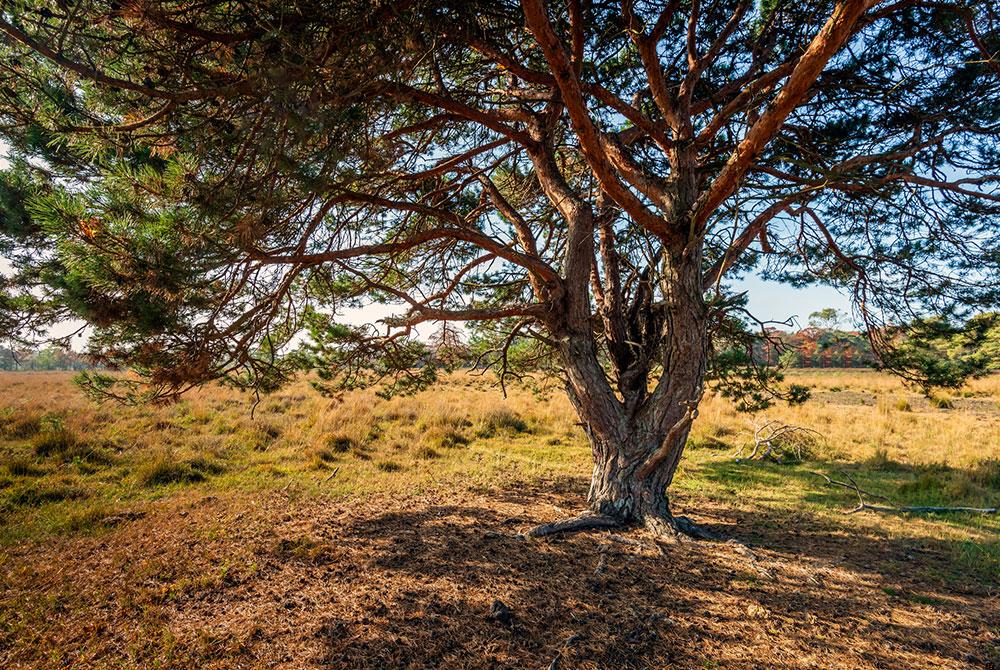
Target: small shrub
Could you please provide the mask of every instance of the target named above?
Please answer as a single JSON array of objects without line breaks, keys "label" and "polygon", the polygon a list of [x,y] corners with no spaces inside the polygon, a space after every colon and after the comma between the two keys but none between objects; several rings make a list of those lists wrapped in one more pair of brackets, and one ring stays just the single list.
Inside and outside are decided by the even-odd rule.
[{"label": "small shrub", "polygon": [[399,464],[393,461],[381,461],[376,464],[376,466],[380,471],[389,473],[402,471],[403,467]]},{"label": "small shrub", "polygon": [[505,407],[501,407],[487,412],[482,416],[478,432],[478,436],[487,438],[505,434],[515,434],[528,432],[528,425],[519,414]]},{"label": "small shrub", "polygon": [[912,412],[912,406],[910,402],[905,398],[900,397],[895,402],[894,406],[897,411],[906,412]]}]

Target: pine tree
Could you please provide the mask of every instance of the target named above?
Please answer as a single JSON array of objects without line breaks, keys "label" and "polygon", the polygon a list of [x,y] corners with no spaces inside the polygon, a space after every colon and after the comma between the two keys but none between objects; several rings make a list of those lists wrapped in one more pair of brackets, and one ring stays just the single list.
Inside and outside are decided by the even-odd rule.
[{"label": "pine tree", "polygon": [[[994,2],[904,0],[525,0],[291,1],[226,2],[10,0],[0,9],[0,129],[14,159],[1,196],[4,255],[12,259],[15,277],[4,284],[0,313],[32,312],[36,323],[73,313],[93,325],[91,348],[102,363],[135,369],[143,385],[130,389],[99,375],[91,378],[94,392],[163,399],[215,378],[267,391],[307,366],[337,387],[378,384],[403,393],[433,382],[434,370],[412,329],[424,322],[473,322],[505,374],[510,352],[560,373],[593,447],[592,516],[558,528],[640,521],[663,533],[689,528],[671,516],[666,495],[707,384],[751,406],[775,400],[775,377],[752,365],[752,343],[767,327],[752,318],[730,281],[747,273],[800,285],[819,282],[849,290],[880,351],[899,342],[885,327],[940,313],[954,319],[998,305],[1000,183],[1000,25]],[[337,310],[372,300],[401,305],[404,312],[376,327],[338,324]],[[32,327],[15,316],[3,328]],[[308,346],[289,354],[303,332]]]}]

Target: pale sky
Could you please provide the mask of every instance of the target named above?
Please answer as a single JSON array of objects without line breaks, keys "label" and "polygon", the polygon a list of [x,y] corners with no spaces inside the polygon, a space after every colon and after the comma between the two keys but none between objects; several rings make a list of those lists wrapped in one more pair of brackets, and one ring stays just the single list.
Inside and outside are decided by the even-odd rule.
[{"label": "pale sky", "polygon": [[777,282],[764,281],[754,276],[733,283],[735,289],[748,291],[749,311],[762,320],[784,321],[789,318],[795,318],[798,327],[807,327],[809,314],[831,306],[846,315],[851,315],[851,301],[846,295],[831,287],[825,286],[813,286],[805,288],[796,288]]}]

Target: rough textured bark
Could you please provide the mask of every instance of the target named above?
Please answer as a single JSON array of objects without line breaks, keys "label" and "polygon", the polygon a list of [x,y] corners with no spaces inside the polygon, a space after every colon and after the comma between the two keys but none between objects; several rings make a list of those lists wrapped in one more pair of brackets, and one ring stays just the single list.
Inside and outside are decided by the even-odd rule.
[{"label": "rough textured bark", "polygon": [[702,295],[700,271],[700,252],[689,248],[666,254],[664,260],[662,290],[667,298],[663,306],[660,359],[663,365],[662,377],[656,391],[647,397],[646,388],[618,386],[620,397],[614,394],[597,357],[597,349],[591,332],[580,332],[563,339],[560,352],[567,370],[568,391],[592,445],[594,467],[588,500],[591,513],[617,519],[622,523],[641,523],[659,533],[689,532],[672,517],[666,492],[678,466],[701,395],[708,355],[706,309]]}]

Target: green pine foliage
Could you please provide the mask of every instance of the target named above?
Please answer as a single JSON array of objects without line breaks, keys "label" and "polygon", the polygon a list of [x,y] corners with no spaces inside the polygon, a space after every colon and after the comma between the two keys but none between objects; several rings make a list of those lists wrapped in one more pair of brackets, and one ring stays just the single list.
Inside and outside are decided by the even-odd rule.
[{"label": "green pine foliage", "polygon": [[[526,28],[522,4],[516,1],[290,2],[117,3],[16,0],[0,15],[0,136],[10,149],[10,166],[0,172],[0,253],[12,266],[0,279],[0,333],[23,340],[36,338],[55,322],[77,317],[91,325],[89,351],[97,365],[137,372],[128,379],[90,372],[82,380],[99,398],[163,399],[214,378],[245,388],[273,390],[304,368],[318,371],[317,385],[327,392],[375,384],[395,393],[422,389],[436,378],[435,358],[413,329],[440,314],[481,324],[471,331],[475,357],[510,377],[534,371],[562,374],[558,346],[566,293],[568,226],[530,154],[544,147],[561,180],[607,227],[591,231],[595,246],[607,233],[616,259],[594,254],[593,275],[621,299],[599,306],[596,288],[586,297],[598,352],[610,378],[645,378],[662,369],[666,347],[664,243],[602,188],[537,39]],[[655,188],[704,194],[741,139],[774,101],[787,73],[765,84],[756,79],[792,67],[832,12],[835,2],[721,1],[700,8],[692,49],[708,59],[691,88],[687,124],[675,127],[656,100],[633,35],[658,28],[662,75],[672,96],[685,86],[690,3],[631,3],[635,26],[616,2],[585,2],[584,35],[574,48],[568,3],[546,3],[553,31],[568,51],[579,48],[578,76],[593,127],[628,160],[612,159],[620,182],[650,211],[691,238],[681,246],[706,275],[721,262],[729,274],[704,286],[707,336],[714,340],[710,378],[748,409],[800,391],[775,389],[780,376],[753,363],[752,340],[764,338],[729,279],[750,273],[799,285],[821,283],[849,291],[873,334],[946,311],[961,321],[1000,304],[998,209],[1000,74],[990,57],[1000,46],[998,19],[990,3],[874,6],[764,148],[734,194],[708,215],[703,232],[691,232],[691,212],[653,201]],[[905,337],[876,338],[887,366],[947,386],[994,363],[990,337],[971,335],[961,343],[924,349]],[[339,323],[337,313],[370,302],[397,305],[400,316],[368,329]],[[772,204],[789,204],[745,249],[733,249],[734,238]],[[530,245],[518,237],[518,216],[534,237]],[[611,332],[615,317],[629,321],[629,334]],[[625,276],[617,285],[609,278],[612,264]]]}]

